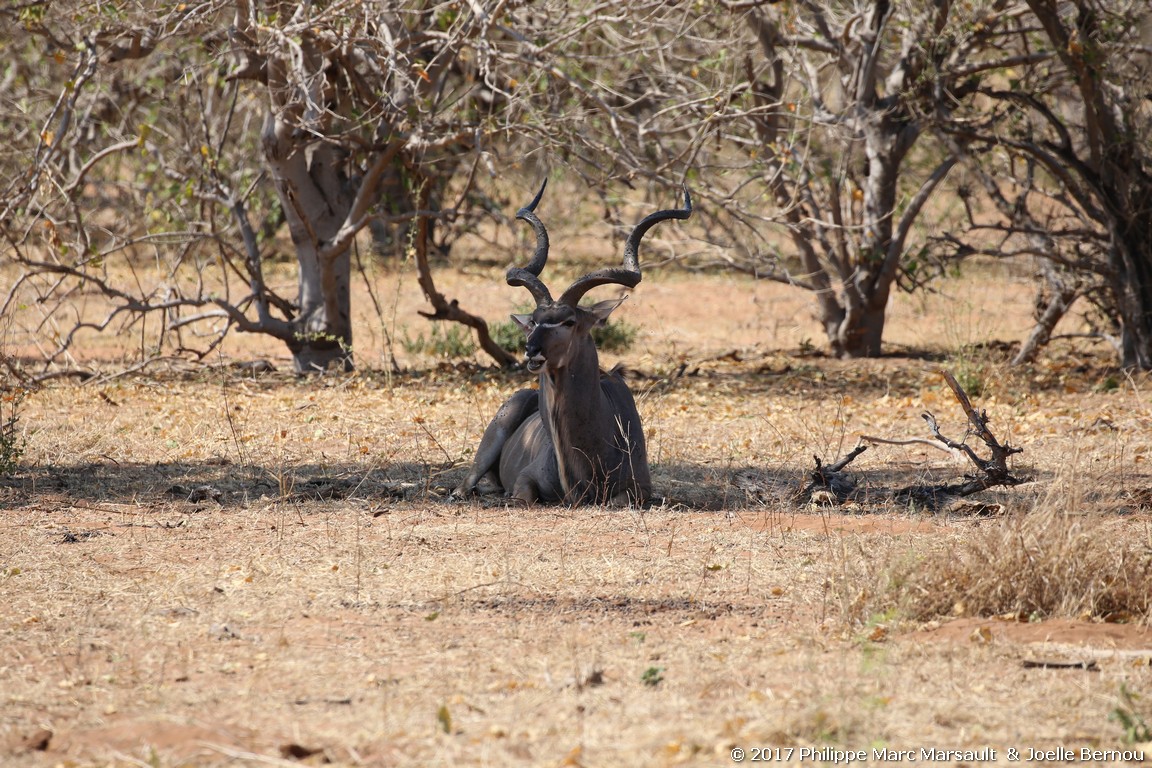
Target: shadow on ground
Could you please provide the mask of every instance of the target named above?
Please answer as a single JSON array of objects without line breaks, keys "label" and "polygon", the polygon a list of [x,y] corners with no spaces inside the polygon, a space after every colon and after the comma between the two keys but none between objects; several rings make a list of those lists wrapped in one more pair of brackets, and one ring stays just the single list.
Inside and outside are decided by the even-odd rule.
[{"label": "shadow on ground", "polygon": [[[242,466],[214,461],[146,464],[95,463],[72,466],[35,466],[0,480],[0,509],[14,509],[33,504],[104,503],[241,507],[262,500],[284,503],[323,503],[355,499],[369,504],[400,501],[454,507],[466,505],[497,507],[511,503],[501,496],[452,498],[451,491],[464,475],[464,466],[394,463],[385,470],[368,468],[361,464],[304,464],[285,470],[255,465]],[[653,506],[686,511],[712,512],[761,507],[801,510],[813,507],[850,514],[909,512],[910,505],[894,497],[900,489],[930,485],[956,478],[908,468],[867,469],[847,474],[851,487],[836,500],[819,495],[813,486],[811,469],[794,467],[710,466],[665,463],[653,466]],[[1026,485],[1009,489],[992,489],[972,497],[973,501],[997,505],[1032,506],[1053,478],[1039,475]],[[1113,507],[1119,512],[1146,509],[1152,500],[1146,493]],[[1101,487],[1095,494],[1100,502],[1116,495]],[[928,504],[917,504],[919,513],[939,511]]]},{"label": "shadow on ground", "polygon": [[[497,506],[509,503],[501,496],[454,499],[449,495],[467,469],[461,466],[414,463],[393,463],[385,470],[367,468],[361,464],[302,464],[287,470],[256,465],[241,466],[224,461],[141,464],[93,463],[71,466],[46,465],[25,468],[0,481],[0,509],[10,509],[42,501],[139,504],[178,503],[242,506],[264,498],[282,502],[319,502],[352,499],[369,501],[398,500],[436,504],[477,504]],[[677,465],[654,466],[655,503],[700,510],[719,510],[747,504],[746,496],[732,485],[733,472]],[[781,472],[777,482],[784,484],[787,480]]]},{"label": "shadow on ground", "polygon": [[138,464],[97,463],[72,466],[40,466],[26,469],[3,480],[0,508],[12,508],[41,499],[66,499],[85,502],[141,503],[183,502],[195,504],[210,503],[226,506],[244,505],[263,498],[285,501],[328,501],[351,498],[371,499],[424,498],[432,502],[448,492],[451,468],[412,464],[392,464],[386,472],[351,464],[299,465],[287,470],[256,465],[239,466],[228,462],[205,462]]}]

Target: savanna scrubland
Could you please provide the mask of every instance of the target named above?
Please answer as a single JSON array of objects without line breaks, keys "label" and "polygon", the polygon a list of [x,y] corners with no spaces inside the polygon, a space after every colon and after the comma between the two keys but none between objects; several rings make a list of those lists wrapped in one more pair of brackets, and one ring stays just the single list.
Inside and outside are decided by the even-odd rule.
[{"label": "savanna scrubland", "polygon": [[[493,411],[525,378],[466,361],[441,362],[397,348],[403,371],[361,357],[364,370],[302,379],[287,373],[288,356],[269,358],[278,371],[255,373],[230,363],[268,357],[236,335],[216,366],[52,382],[27,394],[20,411],[25,457],[2,487],[0,733],[7,765],[729,765],[733,748],[960,750],[945,762],[963,763],[963,750],[1070,749],[1147,750],[1152,638],[1148,629],[1152,416],[1146,376],[1123,374],[1096,350],[1071,340],[1032,367],[1008,369],[1003,342],[1030,323],[1025,277],[988,264],[947,280],[931,305],[903,295],[892,305],[892,354],[871,360],[837,361],[810,348],[813,321],[796,295],[777,285],[728,276],[651,272],[619,313],[640,332],[624,359],[647,427],[657,500],[647,509],[510,505],[498,499],[448,499]],[[872,446],[844,470],[858,483],[851,500],[797,501],[815,465],[844,455],[862,434],[895,439],[928,438],[920,413],[930,410],[952,439],[964,437],[965,417],[937,371],[953,370],[1000,439],[1025,449],[1011,460],[1024,485],[989,490],[941,510],[893,500],[893,489],[952,481],[973,470],[964,459],[925,444]],[[500,310],[514,309],[515,293],[485,274],[452,274],[446,284]],[[409,293],[393,288],[401,337]],[[379,273],[381,288],[412,275]]]}]

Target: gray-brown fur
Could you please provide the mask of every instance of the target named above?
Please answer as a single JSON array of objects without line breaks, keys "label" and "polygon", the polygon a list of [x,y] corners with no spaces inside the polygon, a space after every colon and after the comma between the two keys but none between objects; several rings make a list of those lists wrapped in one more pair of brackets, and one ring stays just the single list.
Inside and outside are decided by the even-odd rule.
[{"label": "gray-brown fur", "polygon": [[527,335],[526,360],[529,371],[539,371],[539,390],[519,390],[502,406],[486,430],[469,473],[455,491],[459,496],[475,492],[498,492],[528,502],[560,502],[572,505],[591,503],[646,503],[652,492],[641,420],[633,397],[617,370],[602,371],[590,332],[597,323],[603,323],[624,298],[582,307],[577,304],[586,291],[599,285],[618,284],[633,288],[640,280],[638,248],[642,236],[652,225],[669,218],[687,219],[691,212],[691,199],[685,189],[685,209],[660,211],[645,218],[627,240],[623,267],[598,270],[576,280],[555,303],[539,276],[547,260],[548,240],[546,230],[534,213],[544,187],[530,205],[518,212],[517,217],[529,222],[537,233],[537,250],[527,267],[509,269],[508,283],[528,288],[538,305],[531,315],[512,316]]}]

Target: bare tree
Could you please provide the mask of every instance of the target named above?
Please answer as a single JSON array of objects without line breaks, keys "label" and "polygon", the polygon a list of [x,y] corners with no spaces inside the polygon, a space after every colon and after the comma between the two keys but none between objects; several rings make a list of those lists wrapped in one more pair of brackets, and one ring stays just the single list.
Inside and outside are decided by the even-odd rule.
[{"label": "bare tree", "polygon": [[[586,119],[584,130],[568,132],[582,169],[592,178],[648,179],[668,186],[686,178],[700,191],[701,223],[707,227],[705,250],[732,267],[810,291],[832,352],[847,357],[879,355],[888,301],[900,277],[913,286],[921,280],[915,269],[930,241],[918,226],[960,157],[957,148],[938,140],[937,124],[965,119],[979,107],[972,102],[980,74],[1022,64],[1027,58],[997,50],[1002,2],[991,0],[957,7],[947,0],[926,5],[908,0],[841,0],[829,3],[773,3],[730,1],[725,14],[686,14],[677,6],[645,4],[615,23],[602,23],[584,31],[581,63],[590,63],[598,51],[611,52],[614,78],[589,64],[586,76],[561,78],[550,94],[559,102],[565,95]],[[946,202],[930,210],[935,219],[951,214]]]},{"label": "bare tree", "polygon": [[748,77],[760,110],[752,114],[763,158],[764,178],[798,258],[799,266],[769,271],[771,276],[812,290],[833,352],[844,357],[880,355],[888,300],[902,273],[914,286],[920,277],[912,273],[929,251],[928,227],[917,227],[929,201],[934,199],[965,149],[961,140],[938,141],[942,127],[970,121],[981,109],[975,99],[981,78],[1031,63],[1036,56],[1027,51],[1005,50],[997,43],[1012,10],[1006,1],[959,5],[945,0],[928,5],[894,0],[861,0],[825,5],[771,6],[750,11],[747,18],[769,67],[763,75]]},{"label": "bare tree", "polygon": [[[7,327],[27,351],[33,349],[48,363],[76,364],[71,356],[78,339],[93,331],[130,334],[139,340],[136,362],[189,351],[189,330],[212,324],[215,304],[242,306],[246,303],[213,277],[246,264],[222,233],[230,214],[209,202],[239,148],[234,143],[238,93],[210,83],[204,72],[185,68],[177,51],[157,49],[164,37],[190,33],[188,14],[173,10],[152,16],[141,26],[131,20],[105,27],[107,16],[92,6],[27,2],[21,8],[0,10],[0,21],[26,34],[12,36],[0,124],[12,149],[0,161],[0,227],[12,280],[0,308]],[[267,213],[266,202],[249,181],[249,195],[237,204],[238,211]],[[215,344],[208,339],[198,352],[205,355]]]},{"label": "bare tree", "polygon": [[[58,326],[48,360],[66,359],[79,333],[116,327],[134,328],[150,339],[140,357],[154,357],[162,347],[181,355],[188,349],[172,335],[191,328],[217,341],[228,328],[269,335],[289,346],[299,372],[352,365],[351,266],[357,235],[371,222],[405,226],[436,317],[470,322],[497,360],[512,359],[487,338],[486,324],[434,289],[426,257],[431,221],[451,222],[460,212],[489,137],[501,133],[501,62],[515,62],[519,41],[508,36],[483,4],[338,2],[310,4],[218,1],[111,13],[89,4],[33,2],[0,13],[31,33],[10,82],[28,98],[11,100],[4,119],[28,151],[9,158],[0,198],[4,238],[21,269],[1,311],[8,312],[31,296],[39,310],[30,327]],[[287,298],[268,285],[263,271],[276,224],[286,221],[298,270],[297,295]],[[76,294],[94,286],[109,305],[98,317],[76,307]],[[469,172],[453,204],[442,201],[450,182],[461,169]],[[140,265],[143,247],[167,266],[155,271]],[[44,77],[34,68],[46,59],[58,68]],[[144,333],[148,316],[160,318],[156,332]]]},{"label": "bare tree", "polygon": [[[698,193],[704,251],[732,266],[810,291],[833,353],[848,357],[880,354],[888,301],[895,285],[917,285],[926,256],[995,250],[1055,254],[1034,349],[1077,295],[1100,295],[1122,327],[1120,343],[1131,364],[1146,365],[1148,255],[1140,217],[1147,153],[1139,47],[1129,24],[1143,5],[1127,0],[1106,11],[1076,2],[857,0],[786,3],[727,1],[724,13],[695,13],[655,0],[634,3],[380,2],[345,0],[316,4],[223,0],[110,13],[95,3],[29,1],[0,15],[30,34],[14,44],[0,120],[17,150],[0,159],[2,234],[20,269],[0,311],[35,330],[45,358],[60,361],[87,328],[130,330],[141,338],[140,357],[208,352],[228,328],[270,335],[290,347],[298,371],[352,365],[350,286],[357,233],[375,223],[414,254],[433,319],[468,323],[494,360],[512,360],[487,337],[486,323],[436,289],[429,260],[435,230],[449,231],[478,208],[502,222],[502,204],[476,196],[477,180],[522,169],[532,182],[562,165],[600,196],[622,239],[632,216],[621,210],[620,186],[674,189],[689,181]],[[1003,220],[1041,189],[1090,234],[1071,246],[1076,228],[1060,226],[1036,204],[1009,229],[933,239],[924,230],[950,230],[987,212],[962,185],[948,198],[958,160],[1001,158],[1009,173],[971,162]],[[294,296],[269,284],[264,265],[284,247],[299,266]],[[658,240],[650,244],[654,262],[686,253]],[[94,286],[111,306],[101,314],[81,300]],[[1100,62],[1128,51],[1127,69]],[[286,222],[291,245],[272,236]]]},{"label": "bare tree", "polygon": [[[1058,276],[1064,287],[1053,285],[1054,301],[1046,303],[1038,327],[1052,329],[1076,293],[1088,295],[1112,320],[1119,359],[1124,366],[1152,370],[1152,102],[1152,9],[1140,0],[1100,3],[1089,0],[1027,0],[1027,14],[1018,14],[1005,43],[1032,56],[1029,66],[1018,71],[1015,77],[981,84],[980,94],[989,104],[984,120],[948,130],[968,143],[1001,216],[994,220],[973,211],[973,223],[1048,261],[1045,272]],[[1034,345],[1030,339],[1016,359],[1027,361]]]}]

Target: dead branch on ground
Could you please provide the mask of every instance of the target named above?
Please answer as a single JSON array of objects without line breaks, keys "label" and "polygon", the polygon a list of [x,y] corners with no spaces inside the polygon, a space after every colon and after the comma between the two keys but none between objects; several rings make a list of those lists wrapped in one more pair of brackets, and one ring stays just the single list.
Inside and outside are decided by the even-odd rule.
[{"label": "dead branch on ground", "polygon": [[[1000,443],[988,426],[989,418],[985,411],[976,409],[965,391],[948,370],[940,371],[966,416],[969,426],[964,438],[958,442],[947,437],[941,432],[935,416],[928,411],[922,414],[934,439],[916,438],[898,440],[861,435],[855,449],[833,464],[824,467],[819,456],[814,456],[815,470],[809,475],[809,484],[794,497],[801,502],[822,499],[841,504],[855,494],[857,481],[844,472],[845,468],[871,444],[904,445],[918,444],[963,454],[976,466],[978,473],[964,475],[964,482],[938,485],[914,485],[897,490],[891,496],[898,500],[913,500],[934,509],[940,509],[949,502],[997,486],[1016,486],[1029,480],[1012,474],[1008,467],[1008,458],[1024,449]],[[991,457],[985,460],[965,441],[970,434],[978,437],[990,451]]]},{"label": "dead branch on ground", "polygon": [[943,435],[933,414],[926,412],[922,415],[934,437],[950,449],[959,451],[966,455],[979,471],[979,475],[965,475],[965,483],[942,486],[941,491],[949,495],[966,496],[996,486],[1016,486],[1028,480],[1012,475],[1007,465],[1008,458],[1012,455],[1021,453],[1024,449],[1000,443],[988,427],[989,418],[984,410],[977,411],[972,405],[968,395],[949,371],[943,369],[941,373],[966,415],[971,428],[970,433],[978,437],[992,453],[990,459],[982,459],[971,446],[962,441],[954,441]]},{"label": "dead branch on ground", "polygon": [[834,463],[825,467],[819,457],[814,455],[815,469],[809,476],[809,484],[800,492],[798,499],[809,501],[815,501],[820,497],[830,493],[838,504],[846,501],[856,489],[856,479],[842,472],[854,459],[867,450],[868,446],[859,442],[848,454]]}]

